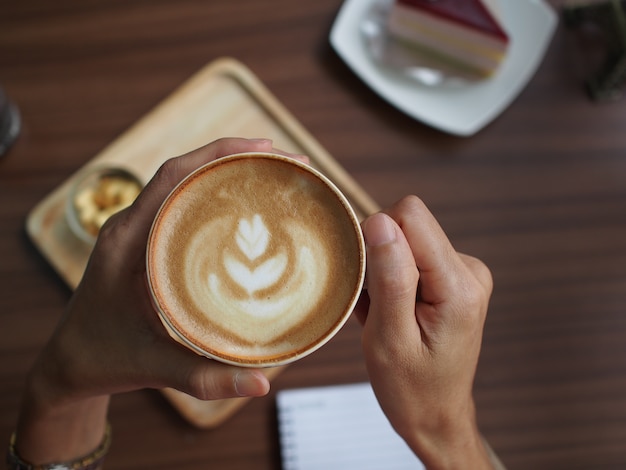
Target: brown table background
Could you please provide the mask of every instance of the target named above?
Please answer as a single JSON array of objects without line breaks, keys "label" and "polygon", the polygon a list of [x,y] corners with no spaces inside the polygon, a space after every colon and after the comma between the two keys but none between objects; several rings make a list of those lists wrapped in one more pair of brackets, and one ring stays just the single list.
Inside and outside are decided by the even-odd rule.
[{"label": "brown table background", "polygon": [[[7,442],[15,422],[22,384],[29,365],[56,323],[71,293],[26,237],[23,224],[30,209],[196,71],[217,57],[232,56],[244,62],[383,207],[412,192],[426,200],[458,249],[482,258],[493,270],[495,285],[475,387],[481,429],[509,469],[602,469],[626,467],[626,101],[599,105],[589,101],[582,88],[576,41],[560,26],[535,77],[511,106],[487,127],[471,138],[454,137],[425,126],[401,114],[368,89],[331,50],[327,37],[342,0],[291,1],[227,0],[59,0],[0,0],[0,82],[20,107],[24,122],[21,136],[12,151],[0,160],[0,442]],[[286,370],[274,383],[270,397],[253,401],[220,428],[205,432],[188,426],[157,391],[143,391],[115,396],[110,410],[116,439],[106,466],[111,469],[167,468],[280,469],[280,458],[273,393],[284,388],[356,382],[367,379],[361,356],[358,324],[351,321],[328,346]]]}]

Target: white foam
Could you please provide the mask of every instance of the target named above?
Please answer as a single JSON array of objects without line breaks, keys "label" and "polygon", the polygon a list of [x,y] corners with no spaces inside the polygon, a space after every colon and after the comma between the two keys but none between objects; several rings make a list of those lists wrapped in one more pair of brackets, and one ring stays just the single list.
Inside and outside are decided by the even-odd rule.
[{"label": "white foam", "polygon": [[227,254],[224,258],[224,262],[226,269],[232,280],[242,287],[251,295],[259,290],[266,289],[277,283],[285,271],[287,264],[287,257],[284,253],[280,253],[276,256],[271,258],[254,268],[250,267]]},{"label": "white foam", "polygon": [[[310,249],[303,247],[299,251],[297,259],[298,267],[287,282],[287,286],[282,288],[279,295],[259,299],[251,295],[247,298],[239,299],[235,297],[224,288],[217,275],[213,274],[209,276],[209,290],[213,303],[218,304],[226,312],[230,312],[231,318],[239,315],[252,317],[260,319],[272,319],[277,320],[285,316],[292,316],[294,312],[301,311],[306,315],[314,307],[317,302],[319,294],[311,287],[325,280],[326,275],[318,269],[306,268],[315,265],[315,259]],[[299,320],[292,317],[290,321],[296,325]],[[259,335],[257,331],[255,337]]]},{"label": "white foam", "polygon": [[[305,226],[302,222],[290,219],[282,221],[278,227],[268,228],[261,217],[256,214],[251,217],[234,220],[219,219],[207,224],[194,235],[189,248],[184,271],[188,276],[186,282],[197,308],[206,318],[238,337],[255,344],[268,344],[305,320],[315,309],[328,284],[330,260],[323,242],[311,227]],[[281,230],[280,240],[287,245],[269,252],[269,241],[272,237],[272,230]],[[236,243],[221,251],[206,250],[208,240],[212,240],[211,246],[223,245],[218,241],[235,239]],[[271,328],[261,328],[259,322],[266,324],[271,321]],[[236,233],[226,231],[228,226],[236,228]],[[204,245],[204,251],[197,248]]]},{"label": "white foam", "polygon": [[250,221],[246,219],[240,219],[238,226],[238,230],[236,236],[236,242],[241,251],[247,256],[251,262],[266,252],[269,241],[270,235],[264,223],[260,214],[254,214]]}]

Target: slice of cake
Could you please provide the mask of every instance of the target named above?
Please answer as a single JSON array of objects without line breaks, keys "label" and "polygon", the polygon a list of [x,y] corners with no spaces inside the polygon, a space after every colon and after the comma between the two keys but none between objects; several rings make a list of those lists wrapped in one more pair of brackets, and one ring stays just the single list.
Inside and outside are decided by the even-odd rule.
[{"label": "slice of cake", "polygon": [[509,37],[500,24],[497,0],[395,0],[388,19],[388,29],[392,36],[426,53],[457,67],[474,72],[482,76],[488,76],[494,73],[505,57],[509,43]]}]

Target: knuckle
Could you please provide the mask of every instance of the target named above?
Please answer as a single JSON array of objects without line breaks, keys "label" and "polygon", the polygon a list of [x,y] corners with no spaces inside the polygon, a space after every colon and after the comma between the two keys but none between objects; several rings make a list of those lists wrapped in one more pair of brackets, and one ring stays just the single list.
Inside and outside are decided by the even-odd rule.
[{"label": "knuckle", "polygon": [[491,271],[487,265],[477,258],[470,256],[468,259],[468,263],[469,267],[472,271],[476,277],[490,292],[493,288],[493,277]]},{"label": "knuckle", "polygon": [[393,209],[395,213],[403,214],[410,219],[420,219],[423,214],[428,211],[426,206],[422,199],[415,195],[409,195],[404,197],[396,203]]},{"label": "knuckle", "polygon": [[479,259],[475,257],[465,255],[464,261],[466,265],[472,274],[475,279],[479,282],[488,296],[490,295],[493,289],[493,277],[491,271],[485,263]]},{"label": "knuckle", "polygon": [[186,379],[187,385],[187,392],[191,395],[201,400],[206,400],[214,398],[215,392],[213,384],[208,383],[204,374],[196,368],[193,368],[188,374]]},{"label": "knuckle", "polygon": [[100,229],[98,235],[96,247],[98,249],[108,249],[117,246],[118,242],[124,231],[128,229],[128,215],[129,209],[126,209],[114,214],[108,218]]},{"label": "knuckle", "polygon": [[175,157],[167,160],[159,167],[154,177],[154,181],[158,184],[169,185],[173,184],[178,183],[178,177],[179,171],[181,164],[181,157]]},{"label": "knuckle", "polygon": [[457,291],[459,296],[457,305],[461,306],[460,313],[461,324],[482,324],[486,316],[490,294],[476,279],[468,278],[461,285],[457,286]]},{"label": "knuckle", "polygon": [[98,236],[94,250],[101,250],[106,251],[117,244],[119,237],[120,228],[124,225],[122,221],[124,217],[123,213],[119,212],[114,214],[106,220],[98,232]]},{"label": "knuckle", "polygon": [[188,374],[186,378],[187,388],[187,393],[201,400],[210,400],[236,396],[236,392],[231,374],[221,371],[215,370],[211,373],[207,373],[207,369],[203,367],[194,367]]}]

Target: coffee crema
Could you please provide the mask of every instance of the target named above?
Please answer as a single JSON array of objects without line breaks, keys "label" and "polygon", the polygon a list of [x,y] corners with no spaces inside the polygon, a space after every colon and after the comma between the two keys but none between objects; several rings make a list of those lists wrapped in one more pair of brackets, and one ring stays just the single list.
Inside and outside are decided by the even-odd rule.
[{"label": "coffee crema", "polygon": [[254,366],[273,366],[293,361],[317,349],[330,339],[347,320],[361,291],[365,269],[364,243],[358,220],[346,199],[328,179],[308,166],[283,156],[256,153],[236,155],[217,160],[197,170],[180,183],[167,198],[155,219],[149,238],[147,257],[148,278],[155,305],[163,321],[175,338],[199,353],[232,364]]}]

